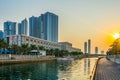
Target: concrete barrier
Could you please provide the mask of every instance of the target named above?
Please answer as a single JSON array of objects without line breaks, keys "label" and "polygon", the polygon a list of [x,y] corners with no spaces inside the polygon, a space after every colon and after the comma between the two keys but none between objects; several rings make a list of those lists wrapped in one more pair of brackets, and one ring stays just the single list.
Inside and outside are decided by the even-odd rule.
[{"label": "concrete barrier", "polygon": [[47,61],[56,60],[56,58],[51,56],[45,56],[31,55],[11,55],[11,59],[10,57],[9,59],[7,55],[0,55],[0,65],[14,64],[27,63],[36,62],[40,62]]},{"label": "concrete barrier", "polygon": [[98,63],[98,61],[103,57],[99,57],[95,63],[95,64],[92,71],[90,75],[90,80],[94,80],[96,70]]}]

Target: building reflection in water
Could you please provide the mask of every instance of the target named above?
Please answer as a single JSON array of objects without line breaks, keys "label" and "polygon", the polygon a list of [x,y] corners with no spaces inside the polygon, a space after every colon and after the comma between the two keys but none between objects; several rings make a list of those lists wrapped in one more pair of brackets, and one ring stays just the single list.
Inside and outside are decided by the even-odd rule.
[{"label": "building reflection in water", "polygon": [[88,57],[88,76],[90,73],[90,59]]},{"label": "building reflection in water", "polygon": [[86,73],[87,61],[85,57],[84,62],[84,75],[86,75]]},{"label": "building reflection in water", "polygon": [[47,79],[52,80],[56,80],[59,78],[57,77],[58,71],[56,62],[49,62],[47,63],[42,63],[28,64],[11,65],[5,66],[1,66],[0,69],[0,80],[49,80]]},{"label": "building reflection in water", "polygon": [[90,73],[90,59],[88,58],[89,59],[85,58],[84,61],[84,75],[86,75],[86,71],[89,76]]},{"label": "building reflection in water", "polygon": [[[38,63],[22,64],[12,65],[0,66],[0,80],[89,80],[90,73],[90,69],[91,69],[91,71],[94,66],[96,59],[88,58],[83,58],[83,59],[71,61],[54,61]],[[93,63],[92,64],[92,65],[89,64]]]}]

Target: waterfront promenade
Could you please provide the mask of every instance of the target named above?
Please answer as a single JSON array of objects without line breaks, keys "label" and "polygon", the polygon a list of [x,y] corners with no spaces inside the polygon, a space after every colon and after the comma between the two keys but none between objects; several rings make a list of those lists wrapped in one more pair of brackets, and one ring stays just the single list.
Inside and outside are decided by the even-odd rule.
[{"label": "waterfront promenade", "polygon": [[11,55],[11,59],[9,56],[10,55],[0,55],[0,65],[13,64],[26,63],[36,62],[40,62],[47,61],[56,60],[56,58],[52,56],[46,56],[32,55]]},{"label": "waterfront promenade", "polygon": [[120,80],[120,64],[117,64],[106,59],[107,58],[103,58],[99,60],[98,63],[96,70],[96,71],[95,75],[94,80]]}]

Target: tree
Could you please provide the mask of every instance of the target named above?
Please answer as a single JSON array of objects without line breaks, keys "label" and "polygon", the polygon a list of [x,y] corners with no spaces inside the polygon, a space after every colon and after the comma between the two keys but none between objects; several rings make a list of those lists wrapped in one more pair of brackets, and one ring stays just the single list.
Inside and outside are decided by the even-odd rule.
[{"label": "tree", "polygon": [[54,48],[54,53],[53,54],[57,57],[61,56],[58,54],[60,54],[60,50],[56,48],[55,50]]},{"label": "tree", "polygon": [[9,44],[4,41],[4,40],[0,38],[0,49],[4,49],[3,50],[8,48]]},{"label": "tree", "polygon": [[49,51],[50,55],[53,55],[54,51],[55,50],[51,49]]},{"label": "tree", "polygon": [[22,44],[21,47],[21,52],[24,54],[28,54],[29,50],[30,52],[30,46],[29,48],[28,44]]},{"label": "tree", "polygon": [[50,50],[48,49],[46,49],[46,55],[51,55],[50,52]]},{"label": "tree", "polygon": [[15,53],[13,54],[17,54],[21,52],[21,47],[15,44],[14,44],[10,46],[9,45],[9,50],[11,50]]},{"label": "tree", "polygon": [[7,43],[2,39],[0,37],[0,49],[8,48],[8,43]]},{"label": "tree", "polygon": [[107,55],[115,55],[120,54],[120,38],[119,38],[115,40],[112,45],[110,45],[111,48],[107,51]]},{"label": "tree", "polygon": [[44,50],[46,49],[42,46],[38,46],[38,49],[40,50]]},{"label": "tree", "polygon": [[60,50],[60,52],[59,56],[61,57],[70,55],[68,51],[66,50]]},{"label": "tree", "polygon": [[71,52],[72,55],[75,56],[83,54],[82,52]]},{"label": "tree", "polygon": [[37,50],[37,49],[36,45],[31,45],[30,48],[30,50]]}]

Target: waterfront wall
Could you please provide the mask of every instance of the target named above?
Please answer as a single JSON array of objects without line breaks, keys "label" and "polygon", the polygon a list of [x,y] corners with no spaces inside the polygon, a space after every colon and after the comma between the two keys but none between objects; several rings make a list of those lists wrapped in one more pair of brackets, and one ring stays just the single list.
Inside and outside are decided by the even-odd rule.
[{"label": "waterfront wall", "polygon": [[0,55],[0,60],[10,60],[10,58],[13,58],[15,60],[25,60],[36,59],[40,59],[54,57],[52,56],[46,56],[34,55],[15,55],[3,54],[5,55]]},{"label": "waterfront wall", "polygon": [[27,63],[36,62],[40,62],[47,61],[56,60],[56,58],[52,56],[46,56],[32,55],[11,55],[11,59],[9,55],[0,55],[0,65],[14,64]]},{"label": "waterfront wall", "polygon": [[96,62],[90,75],[90,80],[94,80],[95,75],[97,66],[99,61],[102,57],[98,58]]}]

